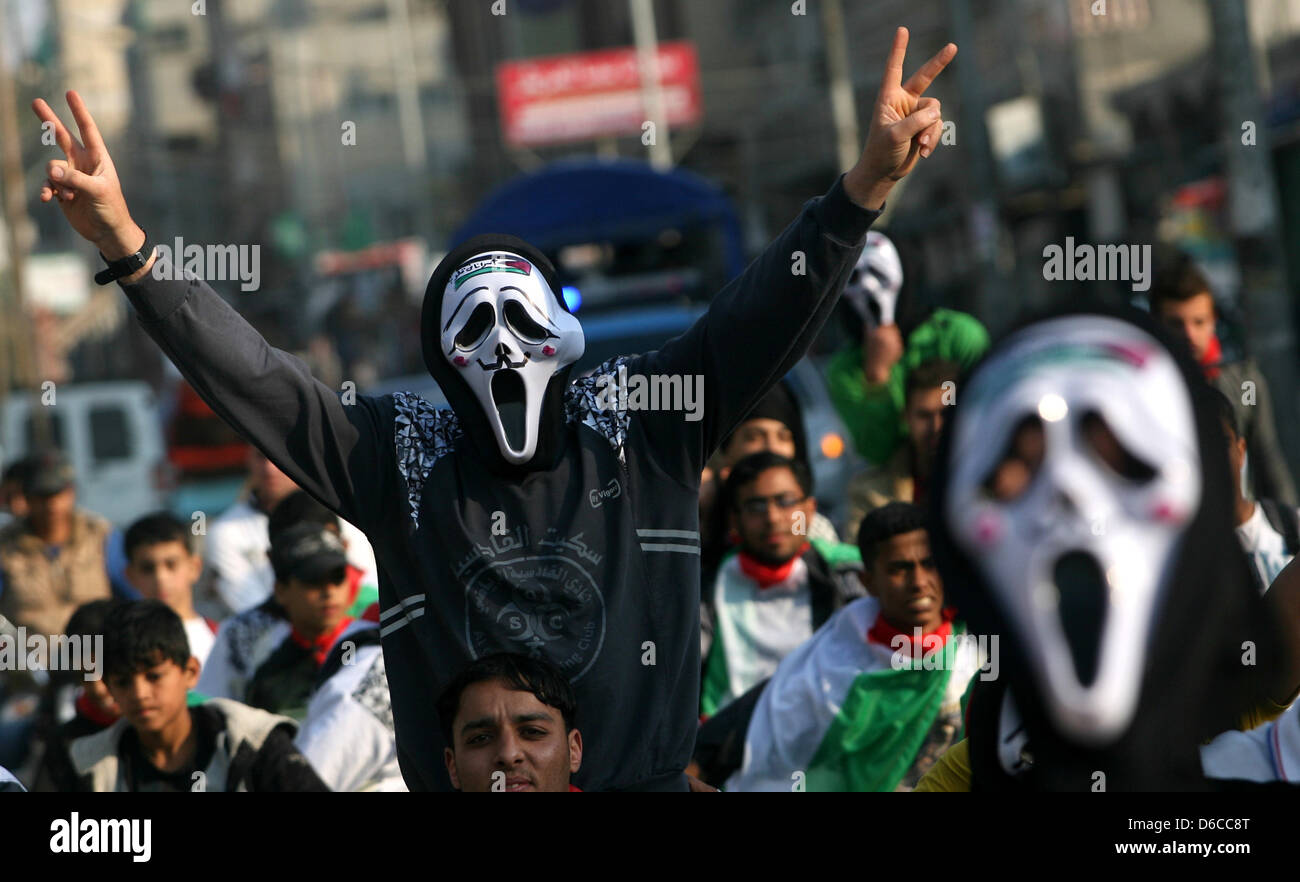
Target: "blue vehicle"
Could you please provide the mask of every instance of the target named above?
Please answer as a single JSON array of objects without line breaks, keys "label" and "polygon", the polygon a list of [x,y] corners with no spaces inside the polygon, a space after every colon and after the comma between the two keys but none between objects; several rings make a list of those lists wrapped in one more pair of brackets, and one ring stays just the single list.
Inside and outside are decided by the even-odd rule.
[{"label": "blue vehicle", "polygon": [[[582,320],[587,349],[575,367],[575,375],[587,374],[611,357],[652,351],[686,330],[707,308],[709,299],[746,266],[739,223],[730,199],[715,185],[687,171],[658,172],[642,162],[625,161],[567,160],[511,180],[488,195],[452,238],[452,246],[480,233],[507,233],[528,241],[551,256],[562,281],[566,303]],[[838,525],[845,514],[845,493],[850,478],[864,467],[847,442],[848,434],[833,408],[820,369],[805,358],[785,377],[802,408],[820,510]],[[428,374],[391,378],[363,391],[369,394],[414,391],[439,408],[449,405]]]}]

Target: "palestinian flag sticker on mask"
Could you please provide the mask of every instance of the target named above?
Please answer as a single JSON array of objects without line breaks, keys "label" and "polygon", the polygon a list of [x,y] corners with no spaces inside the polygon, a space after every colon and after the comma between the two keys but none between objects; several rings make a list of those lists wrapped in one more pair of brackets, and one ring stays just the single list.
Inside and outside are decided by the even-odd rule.
[{"label": "palestinian flag sticker on mask", "polygon": [[458,290],[465,281],[475,276],[491,272],[506,272],[524,275],[531,275],[532,265],[524,259],[514,255],[502,253],[495,253],[477,257],[464,264],[453,272],[452,277],[453,290]]}]

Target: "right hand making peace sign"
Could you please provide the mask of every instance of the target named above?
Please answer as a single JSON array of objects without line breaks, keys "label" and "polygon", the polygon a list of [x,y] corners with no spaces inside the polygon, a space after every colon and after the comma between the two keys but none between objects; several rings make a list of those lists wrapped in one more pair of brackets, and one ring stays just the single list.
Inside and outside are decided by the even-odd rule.
[{"label": "right hand making peace sign", "polygon": [[47,179],[40,192],[42,202],[58,201],[66,218],[78,233],[97,247],[106,258],[114,260],[132,253],[143,245],[145,234],[131,219],[115,168],[93,119],[76,91],[68,91],[66,98],[83,140],[76,139],[44,100],[36,99],[31,106],[38,117],[53,128],[56,141],[67,159],[49,161],[46,167]]},{"label": "right hand making peace sign", "polygon": [[846,174],[845,186],[849,196],[859,204],[872,209],[879,208],[890,188],[910,172],[920,158],[927,157],[938,144],[943,125],[938,99],[922,97],[927,88],[958,52],[955,44],[949,43],[919,69],[906,83],[902,82],[903,65],[908,41],[908,30],[900,26],[895,34],[863,153],[857,164]]}]

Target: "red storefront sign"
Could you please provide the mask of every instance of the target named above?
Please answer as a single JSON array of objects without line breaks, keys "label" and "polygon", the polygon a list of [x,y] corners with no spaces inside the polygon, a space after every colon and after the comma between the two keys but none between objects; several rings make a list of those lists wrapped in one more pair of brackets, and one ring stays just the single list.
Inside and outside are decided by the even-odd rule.
[{"label": "red storefront sign", "polygon": [[[498,98],[505,140],[513,146],[532,146],[594,139],[608,136],[641,134],[648,115],[642,97],[640,71],[636,49],[626,48],[505,62],[497,67]],[[685,41],[659,44],[658,51],[659,79],[668,126],[673,127],[696,123],[701,117],[701,95],[697,55],[693,44]]]}]

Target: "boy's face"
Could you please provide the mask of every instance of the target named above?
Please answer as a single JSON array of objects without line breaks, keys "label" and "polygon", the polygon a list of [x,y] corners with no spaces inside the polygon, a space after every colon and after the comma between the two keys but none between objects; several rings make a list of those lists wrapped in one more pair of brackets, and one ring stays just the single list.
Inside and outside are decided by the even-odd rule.
[{"label": "boy's face", "polygon": [[869,593],[878,600],[883,617],[897,629],[908,631],[920,626],[923,634],[931,632],[941,624],[944,595],[943,585],[930,551],[928,533],[924,530],[915,530],[878,541],[871,569],[865,574],[864,583]]},{"label": "boy's face", "polygon": [[1215,333],[1216,327],[1213,297],[1207,291],[1182,301],[1164,300],[1159,304],[1159,318],[1171,332],[1187,340],[1197,360],[1202,359]]},{"label": "boy's face", "polygon": [[566,792],[569,788],[570,776],[581,767],[582,739],[577,729],[567,732],[561,711],[540,702],[532,692],[513,689],[498,679],[471,684],[462,694],[455,718],[452,722],[452,746],[445,749],[444,758],[453,786],[464,792]]},{"label": "boy's face", "polygon": [[183,667],[170,659],[164,660],[131,674],[116,672],[106,677],[108,688],[122,715],[138,732],[160,732],[173,722],[179,714],[186,711],[188,690],[194,688],[198,681],[200,666],[198,659],[191,656]]},{"label": "boy's face", "polygon": [[181,541],[170,541],[136,548],[126,570],[127,578],[146,598],[159,600],[179,612],[188,613],[192,607],[192,589],[201,574],[202,558],[190,553]]},{"label": "boy's face", "polygon": [[737,510],[732,513],[742,549],[751,556],[767,564],[781,564],[793,557],[805,543],[809,526],[816,510],[815,500],[804,493],[791,470],[785,467],[775,467],[760,473],[755,481],[739,488],[736,500]]},{"label": "boy's face", "polygon": [[733,433],[725,453],[726,465],[730,466],[746,456],[757,452],[770,451],[792,459],[796,452],[794,436],[789,426],[778,420],[763,418],[758,418],[745,421]]},{"label": "boy's face", "polygon": [[309,583],[295,577],[275,582],[275,599],[285,611],[293,627],[304,636],[314,637],[334,631],[345,617],[348,603],[348,588],[345,568],[341,568],[319,583]]}]

